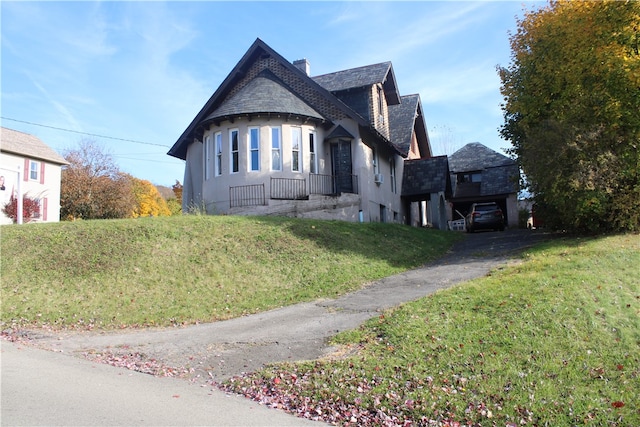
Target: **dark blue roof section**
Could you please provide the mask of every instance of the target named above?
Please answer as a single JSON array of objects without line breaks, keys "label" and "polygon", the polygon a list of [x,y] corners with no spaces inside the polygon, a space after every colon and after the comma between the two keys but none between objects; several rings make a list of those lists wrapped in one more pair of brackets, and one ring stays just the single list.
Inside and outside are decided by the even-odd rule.
[{"label": "dark blue roof section", "polygon": [[203,122],[240,115],[264,113],[279,114],[290,114],[324,120],[323,116],[294,94],[268,70],[264,70],[255,78],[237,93],[223,103],[219,107],[203,120]]},{"label": "dark blue roof section", "polygon": [[404,197],[417,199],[427,194],[434,193],[443,192],[447,195],[451,195],[451,183],[449,175],[449,168],[447,156],[430,157],[432,158],[409,160],[405,161],[404,166],[402,190],[402,196]]},{"label": "dark blue roof section", "polygon": [[515,161],[493,150],[478,142],[473,142],[466,145],[449,156],[449,168],[453,173],[479,171],[487,168],[499,166],[516,165]]}]

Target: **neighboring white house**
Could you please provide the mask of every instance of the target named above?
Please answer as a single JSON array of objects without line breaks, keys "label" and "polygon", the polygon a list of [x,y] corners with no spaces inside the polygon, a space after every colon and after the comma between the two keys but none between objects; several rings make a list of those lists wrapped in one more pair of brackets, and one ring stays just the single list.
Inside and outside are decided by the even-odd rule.
[{"label": "neighboring white house", "polygon": [[[10,200],[12,194],[16,196],[20,194],[40,201],[40,212],[29,221],[50,222],[58,222],[60,218],[61,166],[69,164],[66,160],[38,138],[32,135],[2,127],[0,131],[0,204],[3,208]],[[13,221],[0,211],[0,224],[9,224]]]},{"label": "neighboring white house", "polygon": [[406,161],[412,161],[412,177],[423,176],[424,169],[433,166],[431,149],[419,95],[400,96],[392,65],[387,62],[311,77],[308,61],[300,60],[290,63],[262,41],[257,39],[173,145],[168,154],[186,161],[183,192],[183,210],[202,209],[211,214],[267,214],[358,221],[375,221],[425,225],[425,218],[439,228],[446,228],[445,196],[449,174],[445,159],[437,171],[441,185],[410,185],[410,194],[402,195]]}]

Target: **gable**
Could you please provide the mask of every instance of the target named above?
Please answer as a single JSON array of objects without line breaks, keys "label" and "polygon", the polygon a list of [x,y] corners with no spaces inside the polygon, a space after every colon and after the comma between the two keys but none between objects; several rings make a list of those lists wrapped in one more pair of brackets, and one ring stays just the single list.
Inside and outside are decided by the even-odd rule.
[{"label": "gable", "polygon": [[240,115],[247,115],[256,114],[261,115],[282,114],[313,119],[323,123],[325,120],[322,115],[296,95],[270,71],[265,69],[260,74],[231,96],[203,120],[203,124],[207,122],[227,120]]},{"label": "gable", "polygon": [[[257,39],[207,102],[174,144],[167,154],[185,160],[187,148],[194,140],[202,138],[205,126],[218,116],[224,117],[225,109],[236,114],[241,114],[239,109],[235,109],[229,101],[239,93],[237,100],[245,101],[245,106],[251,109],[257,108],[257,104],[252,104],[246,93],[258,92],[270,83],[263,81],[250,83],[255,79],[265,70],[269,70],[277,79],[278,85],[290,92],[291,95],[284,95],[280,88],[277,89],[292,109],[306,111],[311,118],[317,113],[325,122],[325,126],[331,126],[333,121],[348,118],[355,120],[359,125],[366,126],[367,122],[348,106],[328,91],[315,82],[311,78],[272,49],[259,39]],[[247,91],[243,91],[248,84],[253,84]],[[266,106],[267,101],[263,99],[261,105]],[[293,98],[298,98],[302,103],[298,102]]]},{"label": "gable", "polygon": [[417,143],[420,157],[431,157],[431,150],[423,114],[419,95],[414,94],[412,95],[402,96],[400,104],[389,106],[390,139],[404,157],[407,157],[412,148],[411,146],[414,141]]}]

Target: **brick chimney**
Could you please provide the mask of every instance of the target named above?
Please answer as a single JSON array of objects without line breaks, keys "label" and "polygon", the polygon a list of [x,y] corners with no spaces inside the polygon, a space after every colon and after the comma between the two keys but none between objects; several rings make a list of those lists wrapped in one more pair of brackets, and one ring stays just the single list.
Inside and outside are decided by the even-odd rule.
[{"label": "brick chimney", "polygon": [[307,59],[301,59],[293,61],[293,65],[295,66],[303,72],[308,76],[310,76],[310,64]]}]

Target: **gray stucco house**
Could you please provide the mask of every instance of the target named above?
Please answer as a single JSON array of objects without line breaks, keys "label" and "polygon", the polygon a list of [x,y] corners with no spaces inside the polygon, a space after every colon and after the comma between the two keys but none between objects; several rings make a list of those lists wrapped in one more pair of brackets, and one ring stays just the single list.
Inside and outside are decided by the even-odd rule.
[{"label": "gray stucco house", "polygon": [[446,228],[446,208],[444,200],[451,188],[446,158],[433,158],[419,94],[401,96],[391,62],[385,62],[311,77],[309,64],[305,59],[289,62],[261,40],[257,39],[182,133],[167,154],[186,161],[183,192],[183,210],[199,209],[211,214],[260,214],[347,220],[393,222]]}]

